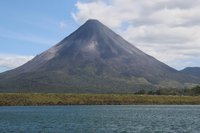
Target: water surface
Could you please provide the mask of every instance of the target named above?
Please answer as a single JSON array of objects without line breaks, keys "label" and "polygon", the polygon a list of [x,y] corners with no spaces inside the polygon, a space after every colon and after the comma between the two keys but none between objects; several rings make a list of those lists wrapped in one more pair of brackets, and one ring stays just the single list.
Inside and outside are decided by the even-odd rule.
[{"label": "water surface", "polygon": [[0,132],[3,133],[17,133],[15,132],[24,133],[89,133],[130,133],[134,132],[143,133],[147,133],[152,132],[161,133],[165,132],[170,133],[199,133],[200,129],[200,106],[178,105],[124,105],[106,105],[102,106],[34,106],[18,107],[14,106],[6,107],[0,107]]}]

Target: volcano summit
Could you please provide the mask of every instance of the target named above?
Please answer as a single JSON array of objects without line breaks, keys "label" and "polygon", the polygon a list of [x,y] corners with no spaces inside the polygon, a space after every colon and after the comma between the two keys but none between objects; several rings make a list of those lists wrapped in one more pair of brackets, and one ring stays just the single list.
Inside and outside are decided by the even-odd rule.
[{"label": "volcano summit", "polygon": [[56,45],[44,52],[25,64],[15,69],[0,74],[0,92],[59,92],[82,93],[121,93],[134,92],[140,89],[147,89],[161,87],[168,87],[172,85],[175,87],[182,87],[186,84],[191,83],[200,83],[200,78],[193,76],[184,74],[172,68],[139,50],[133,45],[128,42],[97,20],[89,20],[75,31]]}]

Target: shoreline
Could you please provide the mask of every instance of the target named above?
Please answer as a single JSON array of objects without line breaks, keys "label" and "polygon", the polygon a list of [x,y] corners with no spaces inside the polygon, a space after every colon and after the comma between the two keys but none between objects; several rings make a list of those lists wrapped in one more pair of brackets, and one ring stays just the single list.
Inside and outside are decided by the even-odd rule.
[{"label": "shoreline", "polygon": [[200,96],[188,96],[168,95],[146,95],[124,94],[81,94],[59,93],[0,93],[0,106],[29,106],[60,105],[200,105]]}]

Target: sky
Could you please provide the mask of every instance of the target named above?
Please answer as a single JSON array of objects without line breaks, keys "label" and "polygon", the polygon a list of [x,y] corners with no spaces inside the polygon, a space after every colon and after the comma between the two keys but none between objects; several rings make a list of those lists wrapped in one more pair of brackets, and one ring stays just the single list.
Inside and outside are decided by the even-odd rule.
[{"label": "sky", "polygon": [[191,0],[77,0],[25,0],[20,0],[16,1],[12,0],[1,0],[0,3],[0,72],[15,68],[25,63],[44,51],[56,44],[75,30],[87,20],[90,19],[97,19],[122,36],[132,44],[148,54],[169,65],[179,70],[189,66],[192,67],[200,67],[200,0],[195,0],[191,2]]}]

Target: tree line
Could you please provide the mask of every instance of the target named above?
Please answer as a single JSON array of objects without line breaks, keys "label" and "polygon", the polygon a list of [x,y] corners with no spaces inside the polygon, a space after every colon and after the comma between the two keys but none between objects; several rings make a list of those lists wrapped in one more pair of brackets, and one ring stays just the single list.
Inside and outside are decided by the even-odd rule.
[{"label": "tree line", "polygon": [[200,95],[200,86],[195,86],[195,87],[188,89],[189,88],[185,89],[167,88],[162,88],[154,90],[145,90],[143,89],[136,92],[134,93],[136,94],[143,95],[141,94],[152,95],[181,95],[196,96]]}]

